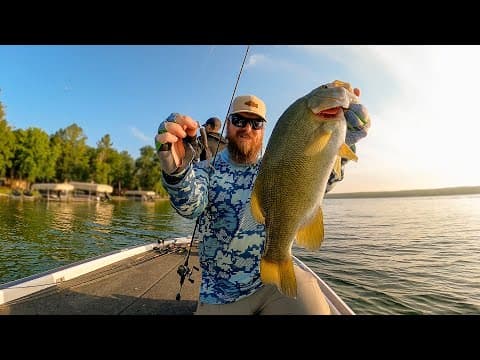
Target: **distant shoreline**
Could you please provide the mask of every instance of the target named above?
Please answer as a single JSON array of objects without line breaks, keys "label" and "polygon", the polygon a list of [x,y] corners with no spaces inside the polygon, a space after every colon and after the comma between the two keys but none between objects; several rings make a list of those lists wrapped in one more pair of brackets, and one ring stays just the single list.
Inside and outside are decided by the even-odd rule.
[{"label": "distant shoreline", "polygon": [[[377,198],[400,197],[409,197],[432,196],[459,195],[467,195],[480,194],[480,186],[474,186],[470,187],[455,187],[432,189],[420,189],[410,190],[390,191],[368,192],[331,193],[325,194],[325,199],[336,199],[359,198]],[[114,201],[123,201],[128,200],[125,196],[111,196]],[[155,198],[156,201],[164,201],[169,200],[169,197]],[[8,197],[11,195],[0,192],[0,197]]]},{"label": "distant shoreline", "polygon": [[[115,201],[141,201],[139,200],[135,200],[127,198],[129,197],[123,196],[111,195],[111,199]],[[157,197],[152,201],[162,201],[169,200],[169,198],[167,197]],[[145,201],[144,199],[143,201]],[[151,200],[150,202],[152,202]]]},{"label": "distant shoreline", "polygon": [[455,187],[432,189],[421,189],[411,190],[391,191],[369,192],[334,193],[326,194],[325,198],[339,199],[348,198],[372,198],[395,197],[408,197],[431,196],[454,195],[480,194],[480,186],[473,186],[471,187]]},{"label": "distant shoreline", "polygon": [[[123,196],[112,196],[112,195],[110,196],[113,201],[136,201],[128,198],[129,197]],[[170,199],[167,197],[158,197],[153,200],[155,201],[167,201]],[[9,198],[10,196],[10,194],[0,192],[0,197],[4,197]],[[42,197],[37,195],[37,196],[35,197],[40,198]]]}]

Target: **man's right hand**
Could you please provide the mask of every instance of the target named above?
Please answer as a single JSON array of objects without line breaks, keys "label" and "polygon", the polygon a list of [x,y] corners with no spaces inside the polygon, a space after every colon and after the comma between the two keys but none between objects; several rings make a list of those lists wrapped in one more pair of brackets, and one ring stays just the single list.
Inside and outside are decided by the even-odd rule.
[{"label": "man's right hand", "polygon": [[162,170],[169,175],[182,171],[189,165],[194,156],[194,148],[187,142],[183,140],[188,137],[195,138],[199,124],[190,117],[176,113],[172,113],[166,120],[161,123],[158,129],[158,133],[155,137],[155,143],[158,156],[161,162]]}]

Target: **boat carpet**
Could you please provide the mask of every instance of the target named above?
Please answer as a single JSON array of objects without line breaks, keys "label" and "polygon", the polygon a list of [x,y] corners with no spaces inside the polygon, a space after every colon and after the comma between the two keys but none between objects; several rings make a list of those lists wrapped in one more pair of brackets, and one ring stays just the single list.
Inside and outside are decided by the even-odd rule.
[{"label": "boat carpet", "polygon": [[180,287],[180,277],[177,272],[179,265],[184,264],[188,248],[184,246],[171,245],[163,249],[157,249],[140,254],[109,265],[95,271],[61,283],[30,295],[18,299],[0,306],[0,315],[156,315],[191,315],[196,310],[200,280],[200,272],[193,269],[193,265],[198,268],[198,254],[197,247],[193,246],[189,262],[189,268],[193,270],[191,278],[195,283],[191,283],[186,277],[183,285],[180,300],[175,300]]}]

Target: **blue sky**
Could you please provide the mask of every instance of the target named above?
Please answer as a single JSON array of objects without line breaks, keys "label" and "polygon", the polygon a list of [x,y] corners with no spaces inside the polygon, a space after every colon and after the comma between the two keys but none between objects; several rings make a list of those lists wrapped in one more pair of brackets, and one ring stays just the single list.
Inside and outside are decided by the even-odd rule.
[{"label": "blue sky", "polygon": [[[267,141],[279,116],[295,100],[320,85],[336,79],[347,81],[362,90],[361,100],[368,108],[372,118],[372,127],[368,136],[359,143],[357,149],[359,162],[347,164],[345,180],[336,187],[335,192],[393,190],[455,186],[480,186],[480,170],[475,161],[480,124],[475,110],[480,76],[480,46],[304,46],[256,45],[251,47],[236,94],[254,94],[266,101],[268,122],[266,134]],[[209,117],[216,116],[224,119],[247,46],[219,45],[79,46],[14,46],[0,45],[0,99],[6,108],[7,121],[15,128],[40,127],[50,134],[75,122],[82,127],[90,145],[94,147],[103,135],[110,134],[114,146],[118,151],[126,150],[136,159],[142,146],[151,145],[159,123],[173,111],[190,115],[201,123]]]}]

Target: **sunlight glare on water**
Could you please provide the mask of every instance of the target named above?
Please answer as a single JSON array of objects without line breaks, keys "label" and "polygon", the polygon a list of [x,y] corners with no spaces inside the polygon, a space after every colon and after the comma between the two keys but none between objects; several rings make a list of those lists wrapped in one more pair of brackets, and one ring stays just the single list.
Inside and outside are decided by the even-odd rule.
[{"label": "sunlight glare on water", "polygon": [[[320,250],[313,252],[294,247],[293,252],[314,271],[358,314],[480,314],[480,196],[476,195],[453,196],[353,199],[325,199],[323,204],[325,228],[325,240]],[[29,202],[0,198],[0,284],[129,246],[152,243],[160,239],[192,235],[194,221],[181,218],[166,201],[151,203],[129,201],[106,203],[49,203],[41,201]]]}]

